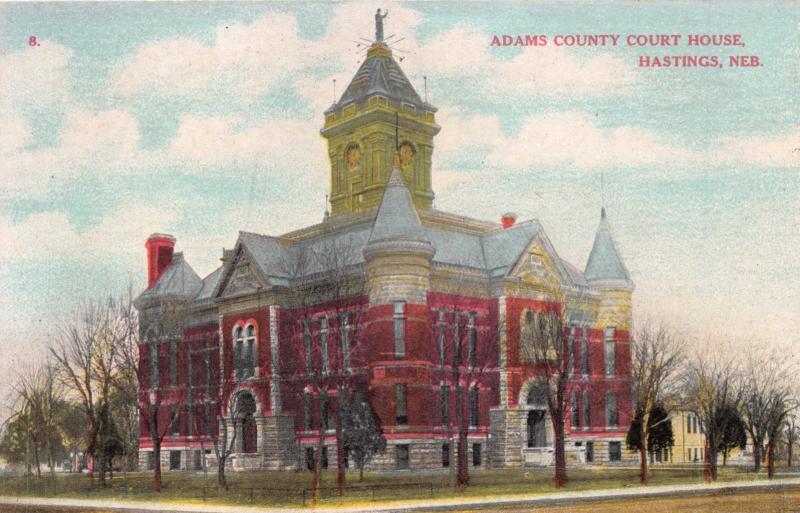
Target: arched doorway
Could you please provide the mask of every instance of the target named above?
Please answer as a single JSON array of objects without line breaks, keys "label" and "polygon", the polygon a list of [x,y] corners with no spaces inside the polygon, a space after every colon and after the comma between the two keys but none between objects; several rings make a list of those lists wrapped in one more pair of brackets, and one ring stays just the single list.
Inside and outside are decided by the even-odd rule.
[{"label": "arched doorway", "polygon": [[257,453],[257,427],[255,419],[256,409],[256,403],[253,395],[249,392],[241,392],[237,398],[235,412],[237,434],[239,441],[239,448],[241,453]]}]

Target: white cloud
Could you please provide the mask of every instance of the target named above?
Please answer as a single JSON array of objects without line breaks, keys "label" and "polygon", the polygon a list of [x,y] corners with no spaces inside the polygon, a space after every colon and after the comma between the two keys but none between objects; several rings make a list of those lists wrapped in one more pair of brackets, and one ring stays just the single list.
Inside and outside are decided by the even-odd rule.
[{"label": "white cloud", "polygon": [[46,110],[63,105],[67,100],[71,89],[72,79],[68,66],[73,53],[72,49],[64,47],[47,40],[39,40],[39,46],[25,48],[20,51],[0,56],[0,113],[17,114]]},{"label": "white cloud", "polygon": [[519,130],[509,134],[504,132],[497,116],[493,115],[466,115],[456,110],[442,109],[441,123],[444,127],[437,141],[437,151],[440,158],[446,161],[457,158],[462,153],[481,147],[486,149],[485,167],[513,171],[523,171],[536,166],[569,166],[579,170],[595,170],[601,168],[629,167],[642,165],[675,163],[698,157],[680,145],[666,140],[662,135],[640,127],[626,125],[613,127],[600,127],[589,113],[582,111],[552,112],[526,117]]},{"label": "white cloud", "polygon": [[162,93],[211,94],[232,94],[241,99],[250,100],[264,93],[288,72],[307,64],[315,56],[315,47],[298,36],[295,15],[271,13],[249,25],[231,24],[217,27],[215,42],[208,47],[196,40],[184,38],[157,41],[143,44],[121,70],[112,77],[109,84],[111,94],[127,97],[154,90]]},{"label": "white cloud", "polygon": [[726,163],[738,163],[769,166],[785,166],[800,169],[800,130],[795,130],[785,134],[769,135],[753,134],[721,138],[709,156],[714,161]]}]

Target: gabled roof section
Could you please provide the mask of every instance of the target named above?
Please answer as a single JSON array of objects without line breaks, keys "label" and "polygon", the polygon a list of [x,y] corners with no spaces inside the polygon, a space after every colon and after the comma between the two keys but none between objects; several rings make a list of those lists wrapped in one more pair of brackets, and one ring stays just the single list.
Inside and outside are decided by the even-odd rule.
[{"label": "gabled roof section", "polygon": [[537,220],[530,220],[515,225],[506,229],[501,229],[480,235],[486,264],[486,269],[494,275],[499,273],[506,274],[510,271],[536,235],[540,232],[541,226]]},{"label": "gabled roof section", "polygon": [[604,206],[601,210],[601,217],[590,255],[587,262],[584,274],[587,281],[606,280],[619,280],[631,283],[629,272],[624,264],[612,235]]},{"label": "gabled roof section", "polygon": [[198,301],[210,299],[222,275],[223,266],[221,266],[211,273],[202,280],[202,286],[196,298]]},{"label": "gabled roof section", "polygon": [[381,95],[398,101],[412,104],[418,108],[435,112],[436,108],[422,100],[398,64],[393,58],[390,48],[382,43],[374,43],[367,52],[367,58],[362,64],[341,97],[339,101],[333,108],[339,107],[356,102],[374,95]]},{"label": "gabled roof section", "polygon": [[193,269],[185,260],[182,252],[176,252],[173,256],[172,261],[170,265],[159,278],[157,282],[149,289],[143,292],[136,301],[148,299],[167,298],[194,299],[203,287],[203,282]]},{"label": "gabled roof section", "polygon": [[387,240],[402,240],[427,241],[422,225],[412,200],[411,195],[406,186],[396,158],[390,178],[386,186],[380,206],[368,242]]}]

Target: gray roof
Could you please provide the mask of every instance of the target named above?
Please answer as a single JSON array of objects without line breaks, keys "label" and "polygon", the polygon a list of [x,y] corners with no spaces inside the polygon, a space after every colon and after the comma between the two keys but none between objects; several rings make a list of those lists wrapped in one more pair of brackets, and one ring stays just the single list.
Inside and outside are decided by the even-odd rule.
[{"label": "gray roof", "polygon": [[185,260],[181,252],[176,252],[173,256],[170,266],[166,269],[153,286],[142,293],[137,300],[164,298],[168,297],[175,298],[192,299],[196,297],[203,287],[203,282],[193,269]]},{"label": "gray roof", "polygon": [[223,267],[221,266],[211,273],[202,280],[202,286],[196,298],[198,300],[211,299],[213,292],[217,285],[222,274]]},{"label": "gray roof", "polygon": [[381,95],[402,102],[410,103],[421,109],[435,111],[436,109],[422,100],[396,61],[390,55],[386,55],[381,52],[368,52],[368,57],[362,64],[338,102],[333,108],[359,101],[373,95]]},{"label": "gray roof", "polygon": [[516,262],[521,254],[527,247],[533,238],[542,229],[537,220],[530,220],[514,225],[507,229],[501,229],[483,234],[481,236],[485,256],[486,268],[490,270],[501,268],[510,269]]},{"label": "gray roof", "polygon": [[605,208],[601,208],[601,218],[590,255],[588,259],[584,275],[587,281],[602,280],[622,280],[630,283],[630,275],[622,260],[612,235],[609,223],[606,214]]},{"label": "gray roof", "polygon": [[418,214],[413,204],[411,195],[406,186],[397,162],[395,162],[390,178],[387,183],[369,239],[370,242],[382,240],[396,239],[420,241],[426,240]]}]

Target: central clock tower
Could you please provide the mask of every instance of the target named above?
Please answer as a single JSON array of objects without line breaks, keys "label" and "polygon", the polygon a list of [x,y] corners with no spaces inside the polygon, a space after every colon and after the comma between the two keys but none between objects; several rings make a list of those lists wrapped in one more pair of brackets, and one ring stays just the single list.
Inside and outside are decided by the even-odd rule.
[{"label": "central clock tower", "polygon": [[404,180],[417,209],[428,209],[432,207],[434,195],[431,185],[431,167],[433,148],[433,137],[441,130],[435,121],[436,108],[422,100],[394,59],[390,48],[379,39],[368,49],[366,59],[339,100],[325,112],[325,123],[320,134],[327,140],[331,173],[330,192],[331,216],[368,213],[378,207],[389,179],[394,158],[398,156]]}]

